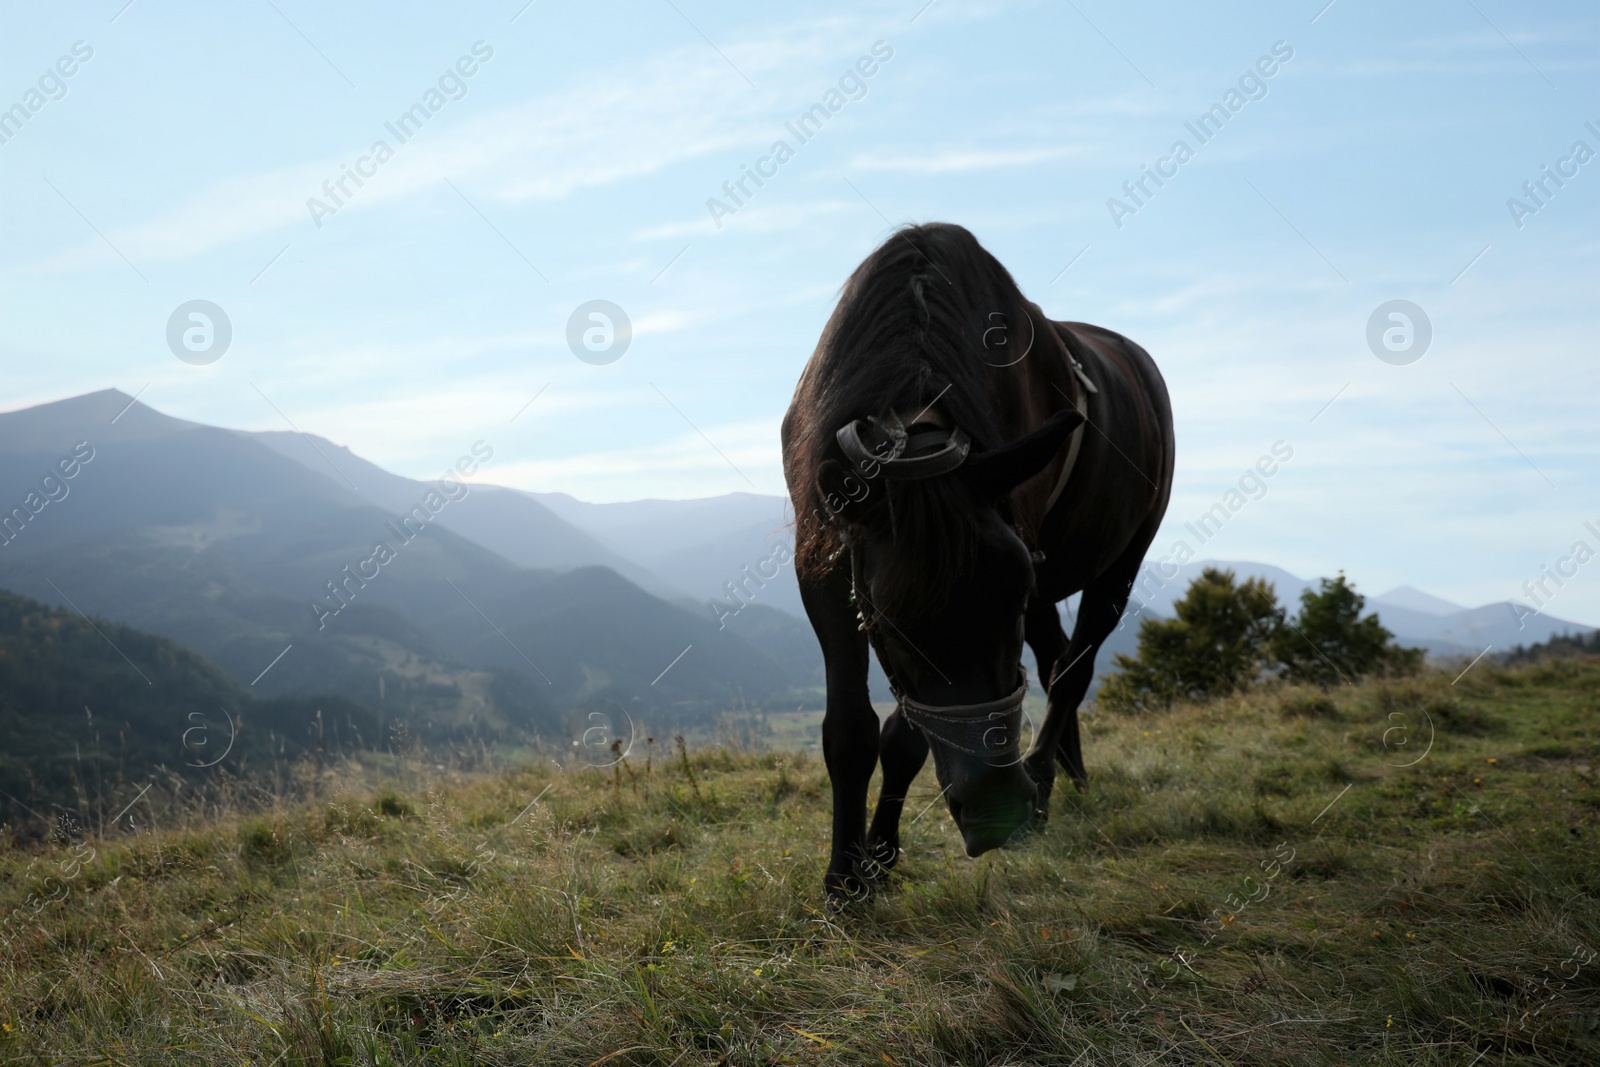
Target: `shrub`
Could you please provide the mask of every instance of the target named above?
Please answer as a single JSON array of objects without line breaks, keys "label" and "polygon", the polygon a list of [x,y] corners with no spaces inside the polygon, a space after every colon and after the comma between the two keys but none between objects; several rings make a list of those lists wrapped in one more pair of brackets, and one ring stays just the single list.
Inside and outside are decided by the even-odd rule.
[{"label": "shrub", "polygon": [[1234,572],[1206,567],[1174,607],[1175,619],[1144,618],[1140,624],[1138,653],[1134,658],[1119,654],[1114,661],[1120,673],[1111,676],[1100,690],[1099,701],[1114,710],[1133,710],[1165,706],[1178,698],[1202,698],[1227,694],[1253,682],[1272,665],[1269,652],[1280,612],[1272,584],[1254,578],[1236,586]]},{"label": "shrub", "polygon": [[[1365,600],[1342,575],[1320,581],[1320,589],[1303,591],[1299,615],[1291,621],[1278,604],[1272,584],[1254,578],[1236,585],[1234,572],[1207,566],[1174,606],[1175,618],[1141,620],[1137,656],[1115,656],[1116,673],[1106,679],[1098,699],[1109,710],[1134,711],[1164,707],[1179,699],[1204,699],[1227,695],[1271,676],[1323,687],[1372,675],[1409,675],[1421,668],[1424,650],[1399,647],[1375,614],[1362,618]],[[1325,703],[1303,701],[1285,714],[1337,718],[1337,709]]]},{"label": "shrub", "polygon": [[1274,632],[1271,651],[1287,681],[1311,683],[1325,687],[1371,675],[1409,675],[1420,668],[1424,653],[1421,649],[1405,649],[1393,643],[1393,634],[1383,627],[1376,614],[1362,618],[1365,600],[1340,572],[1334,579],[1321,578],[1319,591],[1307,589],[1301,594],[1301,609],[1296,620],[1287,621]]}]

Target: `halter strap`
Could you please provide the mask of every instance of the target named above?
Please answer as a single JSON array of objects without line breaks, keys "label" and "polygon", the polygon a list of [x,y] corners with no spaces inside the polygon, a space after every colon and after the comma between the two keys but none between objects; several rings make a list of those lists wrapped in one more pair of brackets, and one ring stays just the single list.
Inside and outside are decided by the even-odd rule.
[{"label": "halter strap", "polygon": [[1076,463],[1088,418],[1088,395],[1098,393],[1098,389],[1089,378],[1080,363],[1069,353],[1068,358],[1078,387],[1075,391],[1074,406],[1085,418],[1071,433],[1068,453],[1060,475],[1048,498],[1045,510],[1046,515],[1063,493]]}]

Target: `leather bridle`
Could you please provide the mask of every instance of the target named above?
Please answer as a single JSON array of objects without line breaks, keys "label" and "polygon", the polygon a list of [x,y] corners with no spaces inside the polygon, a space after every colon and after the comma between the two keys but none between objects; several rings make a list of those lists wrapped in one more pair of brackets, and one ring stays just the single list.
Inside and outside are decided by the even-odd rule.
[{"label": "leather bridle", "polygon": [[[942,765],[946,756],[940,746],[1010,765],[1020,760],[1022,705],[1028,689],[1027,667],[1018,662],[1018,687],[1011,693],[993,701],[961,705],[929,705],[907,696],[883,663],[883,667],[903,718],[921,731],[933,745],[936,763]],[[856,420],[837,431],[836,438],[850,460],[865,473],[875,464],[882,477],[895,480],[924,479],[953,471],[965,461],[970,450],[970,439],[958,428],[942,428],[909,434],[896,415],[883,419]],[[876,645],[876,624],[881,614],[865,595],[861,553],[846,537],[843,547],[851,556],[851,596],[862,632]]]}]

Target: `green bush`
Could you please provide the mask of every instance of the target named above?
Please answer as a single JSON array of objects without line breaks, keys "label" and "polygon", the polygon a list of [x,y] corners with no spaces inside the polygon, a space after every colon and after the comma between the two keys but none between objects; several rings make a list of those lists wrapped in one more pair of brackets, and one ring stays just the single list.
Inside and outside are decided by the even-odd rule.
[{"label": "green bush", "polygon": [[[1178,699],[1204,699],[1227,695],[1270,677],[1325,687],[1374,675],[1414,674],[1422,664],[1424,650],[1399,647],[1375,614],[1362,619],[1365,600],[1341,574],[1302,592],[1299,616],[1290,620],[1278,603],[1272,584],[1254,578],[1236,585],[1234,572],[1207,566],[1174,606],[1175,618],[1141,620],[1137,656],[1115,656],[1116,673],[1107,678],[1097,696],[1102,706],[1118,711],[1139,711],[1166,707]],[[1305,708],[1300,714],[1315,714],[1323,709]]]},{"label": "green bush", "polygon": [[1254,578],[1236,586],[1234,572],[1206,567],[1175,606],[1175,619],[1144,618],[1140,624],[1138,656],[1117,655],[1114,662],[1120,673],[1111,676],[1100,690],[1099,701],[1120,711],[1164,706],[1176,699],[1224,695],[1253,682],[1270,667],[1270,649],[1280,612],[1273,585]]},{"label": "green bush", "polygon": [[1371,675],[1412,673],[1420,667],[1424,650],[1402,648],[1393,643],[1393,634],[1381,625],[1377,614],[1361,618],[1366,599],[1354,590],[1341,571],[1334,579],[1320,579],[1320,591],[1304,590],[1301,597],[1301,611],[1294,621],[1285,620],[1273,635],[1272,653],[1287,680],[1329,686]]}]

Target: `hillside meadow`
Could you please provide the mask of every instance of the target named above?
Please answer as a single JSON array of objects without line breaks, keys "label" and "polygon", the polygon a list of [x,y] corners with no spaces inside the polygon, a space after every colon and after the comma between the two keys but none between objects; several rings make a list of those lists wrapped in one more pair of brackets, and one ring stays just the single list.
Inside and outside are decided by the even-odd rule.
[{"label": "hillside meadow", "polygon": [[1600,779],[1600,658],[1575,658],[1509,669],[1488,665],[1328,690],[1276,686],[1145,717],[1086,716],[1087,794],[1058,789],[1049,826],[1023,847],[967,859],[927,767],[911,791],[901,864],[886,890],[840,912],[820,892],[830,795],[824,765],[815,753],[671,744],[638,745],[614,768],[541,759],[469,774],[420,759],[290,767],[276,797],[237,783],[217,785],[208,803],[162,807],[134,833],[80,839],[68,828],[52,845],[0,851],[0,1061],[9,1064],[905,1064],[1576,1064],[1600,1062]]}]

